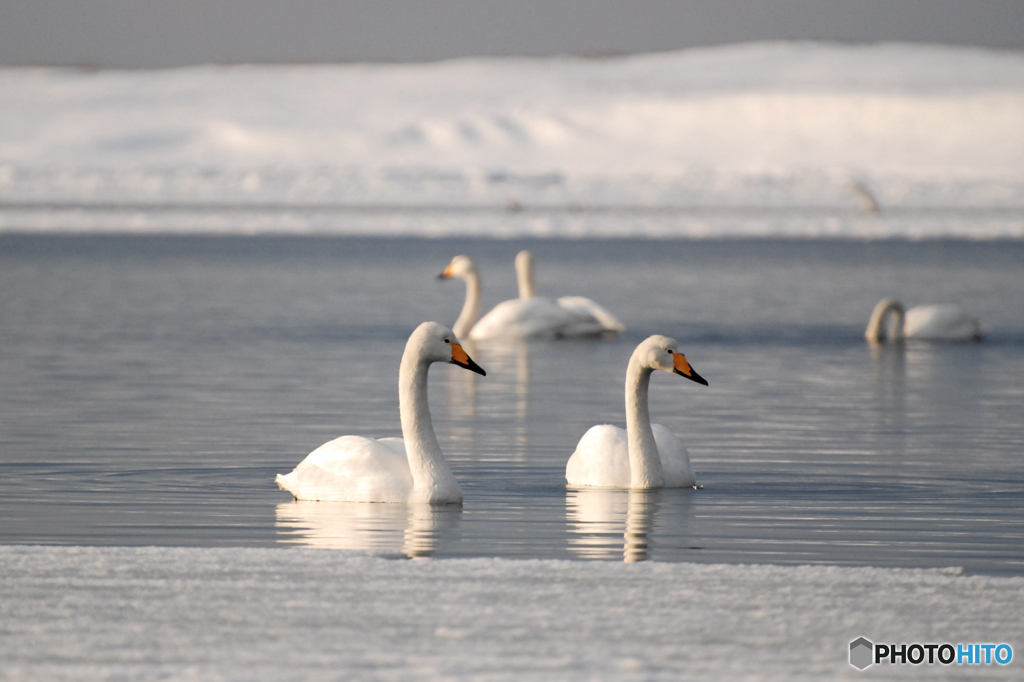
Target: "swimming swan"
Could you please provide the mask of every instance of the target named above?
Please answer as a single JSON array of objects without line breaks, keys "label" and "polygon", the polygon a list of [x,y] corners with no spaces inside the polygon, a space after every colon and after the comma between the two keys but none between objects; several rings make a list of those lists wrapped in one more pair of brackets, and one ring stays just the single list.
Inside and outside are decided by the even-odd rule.
[{"label": "swimming swan", "polygon": [[[625,326],[600,305],[588,298],[581,296],[562,296],[554,302],[563,309],[575,311],[581,315],[592,317],[597,322],[598,326],[592,326],[584,333],[589,334],[610,332],[615,333],[625,332]],[[532,253],[527,250],[521,250],[517,255],[515,262],[520,299],[527,299],[537,297],[533,276],[533,260]]]},{"label": "swimming swan", "polygon": [[460,504],[464,501],[461,489],[444,458],[433,430],[427,399],[427,376],[430,363],[449,362],[486,376],[486,372],[466,354],[451,330],[435,322],[423,322],[410,336],[402,357],[399,374],[399,405],[403,438],[374,439],[358,436],[342,436],[321,446],[308,455],[290,474],[276,476],[277,484],[301,500],[406,503]]},{"label": "swimming swan", "polygon": [[[959,306],[951,304],[943,304],[913,307],[905,311],[903,305],[895,299],[884,298],[874,308],[865,332],[865,338],[872,343],[880,343],[884,341],[899,342],[905,338],[922,340],[977,341],[982,339],[981,325],[977,319],[967,316]],[[895,323],[888,326],[888,334],[885,333],[885,321],[891,312],[895,317]]]},{"label": "swimming swan", "polygon": [[566,480],[570,485],[641,489],[696,486],[695,475],[683,442],[667,428],[659,424],[651,424],[648,409],[648,391],[651,374],[657,369],[673,372],[706,386],[708,382],[691,368],[675,340],[655,334],[639,344],[631,356],[627,369],[625,386],[626,430],[610,425],[600,425],[590,428],[580,440],[566,467]]},{"label": "swimming swan", "polygon": [[625,327],[599,305],[587,298],[576,296],[565,297],[555,300],[536,295],[532,274],[532,255],[527,251],[521,251],[515,258],[520,297],[500,303],[479,321],[481,288],[480,277],[471,259],[463,255],[456,256],[438,277],[443,279],[458,278],[466,282],[466,298],[461,312],[453,328],[458,335],[474,340],[500,338],[561,337],[591,336],[624,331]]}]

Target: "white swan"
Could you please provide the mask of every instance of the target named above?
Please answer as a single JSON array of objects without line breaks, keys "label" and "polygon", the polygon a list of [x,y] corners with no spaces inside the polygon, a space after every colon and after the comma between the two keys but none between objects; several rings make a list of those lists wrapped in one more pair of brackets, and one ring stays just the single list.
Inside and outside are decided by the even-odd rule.
[{"label": "white swan", "polygon": [[[969,317],[958,305],[944,304],[913,307],[905,311],[903,305],[895,299],[884,298],[874,308],[865,332],[865,338],[871,343],[879,343],[885,340],[900,342],[905,338],[922,340],[977,341],[982,339],[982,331],[980,323],[976,318]],[[886,326],[886,320],[890,313],[895,317],[894,322]]]},{"label": "white swan", "polygon": [[608,312],[590,299],[578,296],[563,297],[556,300],[536,295],[532,274],[532,254],[524,250],[517,255],[516,266],[520,297],[502,302],[479,320],[481,288],[480,277],[471,259],[463,255],[456,256],[440,275],[441,279],[458,278],[466,282],[466,297],[461,313],[453,328],[456,333],[475,340],[499,338],[516,339],[536,337],[567,337],[590,336],[623,332],[626,328]]},{"label": "white swan", "polygon": [[424,322],[411,334],[402,357],[399,374],[399,405],[403,438],[374,439],[358,436],[342,436],[321,446],[308,455],[290,474],[276,476],[277,484],[301,500],[408,503],[459,504],[463,499],[461,489],[444,458],[433,430],[427,399],[427,376],[430,363],[449,362],[481,374],[487,374],[466,353],[451,330],[435,322]]},{"label": "white swan", "polygon": [[628,362],[625,387],[626,431],[611,425],[594,426],[584,434],[566,465],[566,480],[570,485],[641,489],[696,486],[696,480],[686,449],[681,440],[667,428],[659,424],[651,424],[648,409],[648,391],[651,374],[657,369],[673,372],[706,386],[708,382],[691,368],[675,340],[655,334],[639,344]]},{"label": "white swan", "polygon": [[[591,317],[598,323],[597,327],[588,321],[589,328],[583,333],[590,334],[598,334],[607,332],[620,333],[625,331],[626,327],[604,308],[592,300],[582,296],[564,296],[555,300],[556,304],[564,309],[574,311],[582,315]],[[537,297],[533,276],[533,260],[532,253],[527,250],[521,250],[517,255],[515,262],[520,299],[527,299]]]}]

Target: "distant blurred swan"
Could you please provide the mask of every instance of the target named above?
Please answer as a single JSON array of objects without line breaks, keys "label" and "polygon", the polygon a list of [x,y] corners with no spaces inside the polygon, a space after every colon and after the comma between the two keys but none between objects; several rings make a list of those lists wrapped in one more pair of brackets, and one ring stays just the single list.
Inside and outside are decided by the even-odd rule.
[{"label": "distant blurred swan", "polygon": [[427,376],[430,363],[449,362],[485,376],[485,372],[468,356],[451,330],[435,322],[423,322],[410,336],[402,357],[399,374],[400,414],[403,438],[374,439],[358,436],[342,436],[321,446],[308,455],[290,474],[276,476],[277,484],[301,500],[316,500],[366,502],[460,504],[464,498],[459,485],[446,463],[433,430],[427,397]]},{"label": "distant blurred swan", "polygon": [[626,431],[611,425],[596,425],[584,433],[566,467],[566,480],[570,485],[641,489],[696,486],[695,475],[683,442],[667,428],[659,424],[651,424],[648,409],[648,391],[651,373],[658,369],[675,373],[706,386],[708,382],[691,368],[675,340],[655,334],[637,346],[628,363],[625,387]]},{"label": "distant blurred swan", "polygon": [[[979,320],[968,316],[958,305],[944,304],[913,307],[906,311],[900,302],[891,298],[884,298],[874,308],[865,332],[865,337],[869,342],[878,343],[885,341],[898,342],[904,339],[960,341],[981,340],[983,335]],[[887,325],[886,320],[891,313],[895,317],[894,321]]]},{"label": "distant blurred swan", "polygon": [[480,277],[471,259],[463,255],[456,256],[441,274],[441,278],[459,278],[466,282],[466,299],[462,310],[453,328],[456,334],[474,340],[499,338],[518,339],[536,337],[567,337],[592,336],[622,332],[626,327],[593,300],[579,296],[568,296],[554,300],[536,295],[532,272],[532,254],[524,250],[517,255],[515,263],[520,297],[502,302],[479,320],[481,288]]}]

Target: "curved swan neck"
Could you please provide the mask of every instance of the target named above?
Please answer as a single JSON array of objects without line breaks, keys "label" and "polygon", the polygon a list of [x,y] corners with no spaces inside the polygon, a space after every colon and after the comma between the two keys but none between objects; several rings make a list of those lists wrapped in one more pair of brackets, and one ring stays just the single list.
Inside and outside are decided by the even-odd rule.
[{"label": "curved swan neck", "polygon": [[664,476],[659,453],[651,425],[648,408],[648,394],[650,377],[654,369],[642,366],[638,356],[638,352],[634,352],[627,369],[625,389],[625,400],[628,448],[630,467],[631,489],[655,488],[664,486]]},{"label": "curved swan neck", "polygon": [[870,318],[864,337],[871,343],[879,343],[883,341],[883,333],[887,316],[891,312],[895,317],[895,322],[890,328],[890,340],[897,342],[902,341],[904,336],[905,312],[901,302],[887,298],[880,301],[875,307]]},{"label": "curved swan neck", "polygon": [[464,340],[469,337],[469,333],[479,317],[481,305],[481,282],[477,271],[473,267],[462,277],[466,284],[466,295],[463,307],[457,320],[451,329],[459,339]]},{"label": "curved swan neck", "polygon": [[536,297],[536,291],[533,278],[533,263],[532,254],[525,250],[518,253],[515,262],[515,267],[517,275],[517,281],[520,299],[526,299]]},{"label": "curved swan neck", "polygon": [[427,394],[427,378],[430,361],[425,358],[414,338],[410,338],[401,362],[399,376],[399,402],[402,432],[413,483],[412,502],[462,502],[462,494],[457,482],[444,458],[432,426]]}]

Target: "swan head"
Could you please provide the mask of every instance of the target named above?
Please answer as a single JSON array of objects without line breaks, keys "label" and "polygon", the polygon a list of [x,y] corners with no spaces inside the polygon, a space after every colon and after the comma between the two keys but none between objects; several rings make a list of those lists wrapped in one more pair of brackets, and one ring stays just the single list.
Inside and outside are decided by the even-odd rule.
[{"label": "swan head", "polygon": [[476,273],[475,267],[472,261],[468,256],[462,255],[456,255],[438,277],[438,279],[448,279],[453,278],[464,279]]},{"label": "swan head", "polygon": [[414,349],[419,358],[429,363],[436,362],[445,362],[454,364],[482,375],[486,376],[485,370],[472,360],[464,349],[452,330],[436,322],[423,322],[413,333],[410,337],[407,349]]},{"label": "swan head", "polygon": [[691,367],[684,355],[679,349],[678,342],[669,337],[658,335],[653,335],[640,344],[634,353],[634,359],[638,361],[641,367],[667,371],[680,375],[697,383],[707,386],[708,382]]}]

